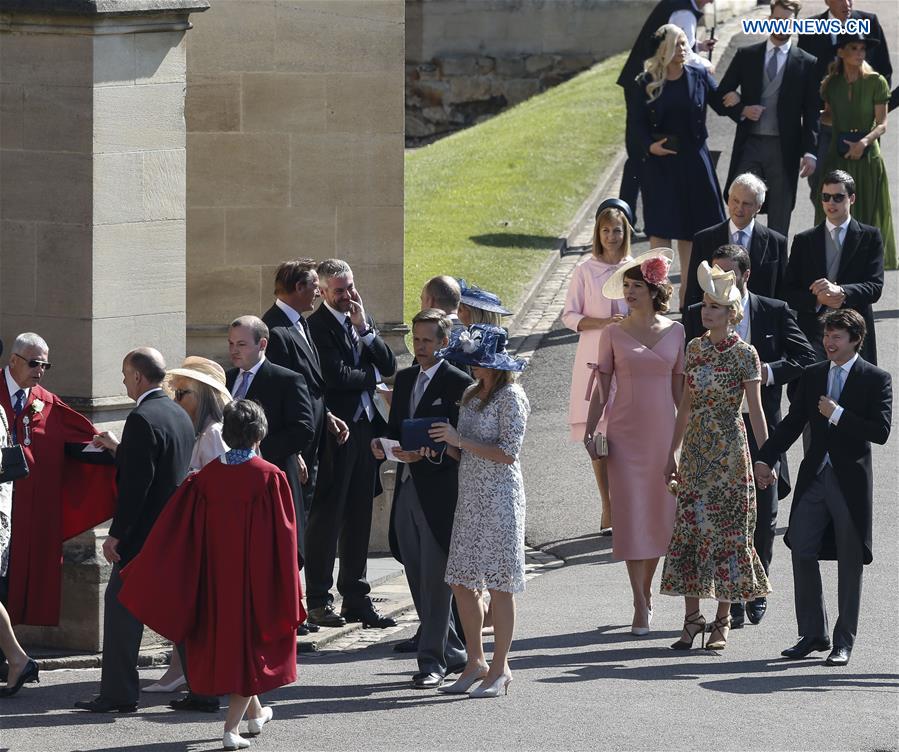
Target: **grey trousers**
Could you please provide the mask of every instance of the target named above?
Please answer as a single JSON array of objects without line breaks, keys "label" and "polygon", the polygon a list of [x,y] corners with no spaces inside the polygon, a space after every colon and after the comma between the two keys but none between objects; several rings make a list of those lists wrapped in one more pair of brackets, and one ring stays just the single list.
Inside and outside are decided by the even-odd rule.
[{"label": "grey trousers", "polygon": [[833,521],[838,559],[838,601],[839,613],[833,634],[833,645],[852,649],[857,631],[861,597],[864,554],[863,542],[852,520],[846,500],[839,487],[836,475],[830,465],[826,465],[812,484],[797,502],[793,511],[789,531],[794,578],[795,604],[799,636],[824,639],[829,634],[828,621],[817,554],[824,534],[829,524]]},{"label": "grey trousers", "polygon": [[418,641],[418,664],[420,672],[445,674],[448,666],[465,663],[467,656],[465,648],[459,636],[451,610],[452,592],[445,580],[447,555],[437,542],[423,513],[413,481],[411,477],[402,483],[396,502],[395,527],[399,549],[412,596],[421,624]]},{"label": "grey trousers", "polygon": [[139,694],[139,681],[137,667],[139,652],[144,626],[117,600],[122,583],[119,564],[114,564],[104,596],[105,612],[100,697],[112,703],[123,704],[138,702]]},{"label": "grey trousers", "polygon": [[749,172],[763,179],[767,186],[767,227],[788,236],[792,209],[795,201],[796,183],[799,166],[796,166],[796,172],[787,174],[784,169],[780,147],[780,138],[775,136],[749,136],[743,150],[743,154],[737,169],[739,174]]}]

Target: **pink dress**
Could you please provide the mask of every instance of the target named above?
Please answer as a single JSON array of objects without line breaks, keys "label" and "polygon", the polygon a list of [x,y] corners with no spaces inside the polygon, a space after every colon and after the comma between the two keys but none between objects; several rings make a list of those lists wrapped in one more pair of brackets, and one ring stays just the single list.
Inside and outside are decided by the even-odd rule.
[{"label": "pink dress", "polygon": [[645,347],[618,325],[607,327],[599,345],[598,362],[601,373],[614,374],[618,384],[614,404],[607,410],[608,474],[614,526],[613,557],[617,560],[636,560],[660,557],[666,553],[673,531],[677,501],[667,490],[664,474],[675,426],[676,407],[672,393],[672,374],[684,374],[684,328],[675,321],[652,348]]},{"label": "pink dress", "polygon": [[[616,314],[627,315],[628,309],[623,300],[610,300],[602,295],[602,287],[620,264],[609,264],[591,256],[579,263],[575,269],[569,286],[562,318],[566,327],[576,332],[580,320],[586,316],[594,318],[609,318]],[[590,375],[589,362],[594,362],[603,330],[588,330],[580,333],[572,375],[569,411],[570,437],[571,441],[580,443],[583,438],[590,398],[587,392]],[[597,431],[605,432],[605,414],[597,426]],[[615,387],[613,382],[609,403],[611,405]],[[628,262],[632,257],[626,256],[620,263]]]}]

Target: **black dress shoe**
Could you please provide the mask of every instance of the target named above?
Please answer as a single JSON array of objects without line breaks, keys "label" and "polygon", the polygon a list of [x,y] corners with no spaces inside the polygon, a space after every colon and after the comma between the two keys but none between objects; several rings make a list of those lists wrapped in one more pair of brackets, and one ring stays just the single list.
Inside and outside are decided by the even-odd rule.
[{"label": "black dress shoe", "polygon": [[0,697],[10,697],[16,694],[22,687],[25,683],[40,683],[38,663],[29,658],[25,666],[14,684],[0,689]]},{"label": "black dress shoe", "polygon": [[411,638],[397,643],[393,647],[393,651],[399,653],[416,653],[418,650],[418,642],[415,636]]},{"label": "black dress shoe", "polygon": [[742,602],[733,602],[730,607],[731,629],[738,629],[743,627],[745,623],[746,609]]},{"label": "black dress shoe", "polygon": [[135,712],[137,708],[137,703],[114,703],[99,696],[89,701],[77,701],[74,705],[75,708],[84,710],[95,713],[105,713],[109,712],[130,713]]},{"label": "black dress shoe", "polygon": [[307,622],[309,624],[321,627],[341,627],[346,624],[346,620],[340,615],[336,613],[332,606],[329,604],[322,607],[309,609],[308,613]]},{"label": "black dress shoe", "polygon": [[782,656],[792,659],[799,659],[807,657],[811,652],[830,650],[831,646],[829,638],[825,637],[802,637],[794,646],[781,652]]},{"label": "black dress shoe", "polygon": [[191,711],[211,713],[219,712],[220,706],[218,699],[208,699],[200,698],[189,692],[185,697],[173,700],[168,704],[172,709],[182,711]]},{"label": "black dress shoe", "polygon": [[445,677],[441,674],[436,672],[431,672],[429,673],[419,673],[413,676],[413,687],[417,689],[435,689],[442,685]]},{"label": "black dress shoe", "polygon": [[752,624],[759,624],[765,615],[767,608],[767,600],[765,597],[761,597],[746,603],[746,613],[749,619]]},{"label": "black dress shoe", "polygon": [[341,611],[341,616],[348,622],[361,622],[364,628],[386,628],[396,626],[396,619],[382,615],[370,602],[365,604],[362,608],[354,609],[346,609]]},{"label": "black dress shoe", "polygon": [[843,666],[848,665],[851,653],[849,648],[842,646],[834,646],[833,649],[826,659],[825,664],[829,666]]},{"label": "black dress shoe", "polygon": [[8,678],[8,672],[9,668],[8,663],[4,662],[0,664],[0,681],[6,682]]}]

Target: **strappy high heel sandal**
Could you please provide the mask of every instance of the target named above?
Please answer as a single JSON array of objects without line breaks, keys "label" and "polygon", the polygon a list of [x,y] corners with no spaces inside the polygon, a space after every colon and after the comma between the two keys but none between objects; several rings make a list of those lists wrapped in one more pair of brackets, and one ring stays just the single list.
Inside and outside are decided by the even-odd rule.
[{"label": "strappy high heel sandal", "polygon": [[[709,634],[709,640],[704,647],[710,650],[719,650],[725,648],[731,625],[731,618],[729,613],[726,616],[717,618],[713,621]],[[719,640],[712,640],[711,637],[717,632],[719,636]]]},{"label": "strappy high heel sandal", "polygon": [[691,649],[696,636],[702,635],[701,642],[701,646],[704,646],[706,622],[699,609],[687,615],[684,621],[683,630],[689,635],[689,642],[681,639],[671,645],[672,649],[681,651]]}]

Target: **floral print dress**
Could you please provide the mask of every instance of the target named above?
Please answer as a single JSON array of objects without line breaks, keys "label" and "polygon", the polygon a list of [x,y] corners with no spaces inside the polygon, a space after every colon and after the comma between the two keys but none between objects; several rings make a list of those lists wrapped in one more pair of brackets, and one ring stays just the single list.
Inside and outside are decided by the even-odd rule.
[{"label": "floral print dress", "polygon": [[480,410],[480,399],[475,396],[459,409],[458,430],[461,436],[475,441],[497,445],[515,461],[510,465],[495,462],[463,450],[459,468],[459,489],[445,577],[447,583],[460,585],[473,590],[491,589],[513,593],[523,591],[525,586],[524,571],[525,494],[518,456],[522,445],[530,406],[522,386],[512,383],[497,390],[487,406]]},{"label": "floral print dress", "polygon": [[755,487],[745,425],[740,413],[744,382],[761,380],[760,364],[756,350],[733,333],[714,345],[707,334],[688,343],[686,360],[686,377],[691,395],[691,409],[679,465],[679,480],[675,526],[662,572],[661,593],[731,602],[752,600],[770,593],[769,583],[753,544],[756,515]]}]

